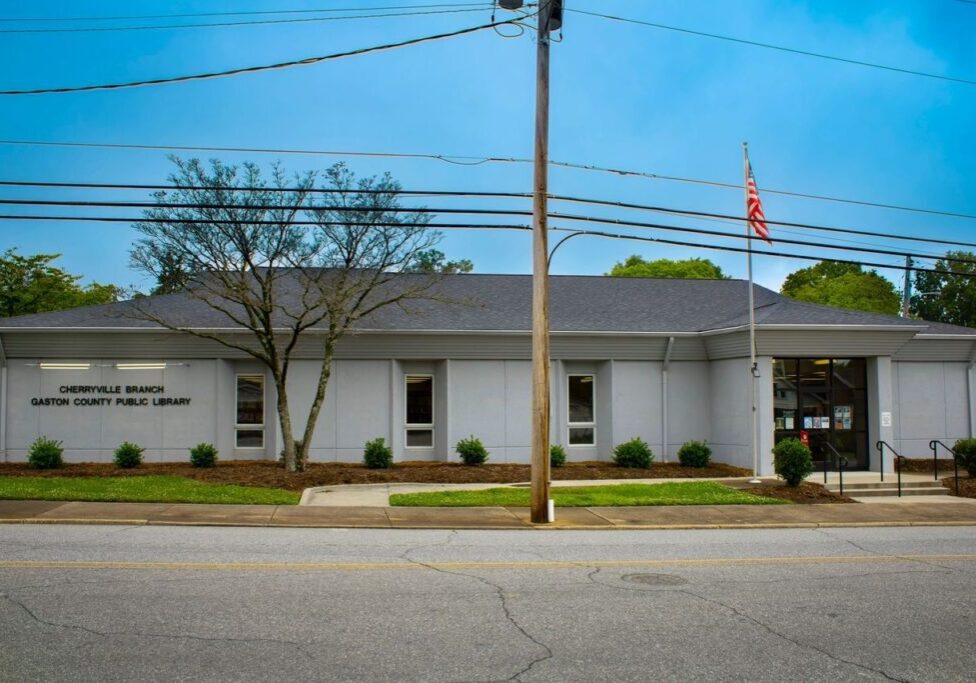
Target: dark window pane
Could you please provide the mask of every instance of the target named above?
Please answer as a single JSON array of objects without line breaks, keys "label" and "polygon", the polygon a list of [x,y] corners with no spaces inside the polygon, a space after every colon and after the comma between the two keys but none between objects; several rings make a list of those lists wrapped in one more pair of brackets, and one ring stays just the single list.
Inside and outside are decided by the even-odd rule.
[{"label": "dark window pane", "polygon": [[581,376],[568,376],[569,412],[569,423],[594,423],[594,378],[591,374]]},{"label": "dark window pane", "polygon": [[433,424],[433,378],[428,376],[406,376],[406,424]]},{"label": "dark window pane", "polygon": [[264,429],[258,429],[256,430],[237,430],[236,435],[236,447],[241,448],[262,448],[264,444]]},{"label": "dark window pane", "polygon": [[237,376],[237,424],[248,425],[254,424],[259,425],[264,423],[264,378],[260,376]]},{"label": "dark window pane", "polygon": [[423,448],[428,448],[433,447],[433,430],[415,430],[411,429],[406,432],[406,447]]},{"label": "dark window pane", "polygon": [[569,445],[594,445],[594,428],[569,428]]},{"label": "dark window pane", "polygon": [[834,387],[836,391],[838,388],[856,389],[866,389],[866,362],[864,358],[856,358],[854,359],[834,359],[833,364]]},{"label": "dark window pane", "polygon": [[796,417],[798,405],[797,378],[797,361],[793,359],[778,359],[773,362],[774,400],[774,413],[775,429],[781,431],[785,430],[791,431],[799,428]]}]

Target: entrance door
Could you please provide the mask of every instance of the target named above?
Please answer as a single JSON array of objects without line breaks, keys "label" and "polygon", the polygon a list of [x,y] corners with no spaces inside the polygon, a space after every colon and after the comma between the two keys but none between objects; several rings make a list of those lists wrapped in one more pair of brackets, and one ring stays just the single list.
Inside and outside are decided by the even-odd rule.
[{"label": "entrance door", "polygon": [[848,469],[867,469],[869,465],[867,435],[866,362],[860,359],[778,359],[774,361],[774,399],[775,441],[790,437],[800,438],[802,432],[806,432],[816,466],[821,466],[825,457],[832,461],[832,452],[823,444],[829,444],[848,459]]}]

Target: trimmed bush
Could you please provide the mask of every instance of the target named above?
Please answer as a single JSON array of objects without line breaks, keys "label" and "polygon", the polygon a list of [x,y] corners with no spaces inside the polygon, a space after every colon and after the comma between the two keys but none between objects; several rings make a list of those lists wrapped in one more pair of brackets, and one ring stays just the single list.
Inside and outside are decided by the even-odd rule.
[{"label": "trimmed bush", "polygon": [[114,452],[114,462],[117,467],[122,468],[134,468],[141,465],[144,449],[136,444],[126,441],[121,444]]},{"label": "trimmed bush", "polygon": [[218,450],[213,444],[207,443],[200,443],[190,449],[190,462],[193,467],[214,467],[218,458]]},{"label": "trimmed bush", "polygon": [[786,438],[777,443],[773,449],[774,461],[774,469],[777,475],[784,479],[789,486],[794,487],[798,486],[803,479],[813,472],[813,464],[810,449],[796,438]]},{"label": "trimmed bush", "polygon": [[367,468],[372,469],[382,469],[391,468],[393,461],[392,449],[385,444],[385,439],[381,437],[366,442],[364,449],[364,462]]},{"label": "trimmed bush", "polygon": [[[308,454],[301,458],[300,453],[302,445],[302,440],[295,440],[294,443],[296,462],[296,471],[301,472],[305,471],[307,464]],[[278,464],[284,468],[284,448],[279,453]]]},{"label": "trimmed bush", "polygon": [[682,445],[678,451],[677,455],[681,465],[686,467],[703,468],[709,464],[712,451],[705,441],[689,440]]},{"label": "trimmed bush", "polygon": [[976,477],[976,439],[971,438],[961,439],[956,441],[953,447],[959,465],[965,467],[971,477]]},{"label": "trimmed bush", "polygon": [[31,467],[37,469],[54,469],[63,467],[63,451],[62,442],[43,437],[39,437],[31,445],[29,450],[28,461]]},{"label": "trimmed bush", "polygon": [[558,444],[550,444],[550,464],[552,468],[560,467],[566,463],[566,453],[564,447]]},{"label": "trimmed bush", "polygon": [[480,465],[487,461],[489,457],[489,453],[480,440],[472,435],[468,438],[459,440],[456,445],[456,451],[460,456],[465,465]]},{"label": "trimmed bush", "polygon": [[653,461],[654,455],[646,442],[636,437],[628,441],[617,445],[614,450],[614,460],[619,467],[636,468],[649,468]]}]

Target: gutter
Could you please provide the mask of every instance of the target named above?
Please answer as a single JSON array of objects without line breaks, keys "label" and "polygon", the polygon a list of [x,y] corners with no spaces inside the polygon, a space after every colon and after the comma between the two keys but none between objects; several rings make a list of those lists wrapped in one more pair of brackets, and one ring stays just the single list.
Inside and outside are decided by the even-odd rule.
[{"label": "gutter", "polygon": [[664,462],[668,462],[668,371],[675,337],[671,336],[668,340],[665,352],[662,368],[662,456]]}]

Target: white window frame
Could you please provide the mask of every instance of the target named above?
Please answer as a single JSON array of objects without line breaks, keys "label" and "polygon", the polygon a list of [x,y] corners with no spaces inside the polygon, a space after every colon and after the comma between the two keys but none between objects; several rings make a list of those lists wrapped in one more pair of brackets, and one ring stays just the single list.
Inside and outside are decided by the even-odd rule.
[{"label": "white window frame", "polygon": [[[597,405],[597,398],[596,373],[568,373],[566,376],[566,419],[567,429],[566,438],[567,446],[571,448],[591,448],[595,446],[597,441],[597,429],[596,425]],[[589,422],[570,422],[569,416],[570,408],[570,379],[574,377],[590,377],[592,386],[592,400],[593,420]],[[585,429],[587,428],[592,430],[592,442],[587,444],[571,444],[570,429]]]},{"label": "white window frame", "polygon": [[[267,409],[266,397],[267,391],[267,383],[265,375],[257,373],[251,373],[244,372],[240,373],[235,373],[235,437],[234,446],[235,450],[247,450],[251,451],[264,450],[266,443],[266,429],[264,417]],[[238,382],[241,377],[253,379],[260,379],[261,385],[262,415],[262,422],[259,424],[243,424],[237,423],[238,392],[239,388]],[[238,431],[257,431],[261,431],[261,446],[238,446]]]},{"label": "white window frame", "polygon": [[[433,373],[410,373],[405,373],[403,377],[404,407],[404,448],[408,450],[432,450],[434,446],[436,415],[436,408],[435,395],[436,389]],[[407,388],[409,378],[429,378],[431,389],[431,415],[434,420],[430,423],[418,424],[407,422],[408,406],[408,395]],[[431,446],[409,446],[407,432],[413,430],[429,430],[431,433]]]}]

